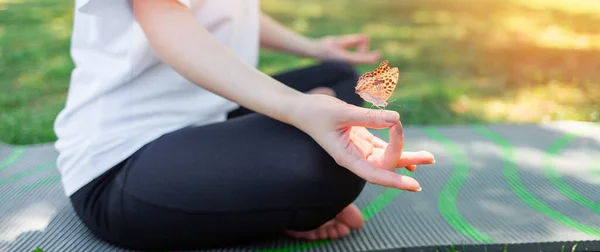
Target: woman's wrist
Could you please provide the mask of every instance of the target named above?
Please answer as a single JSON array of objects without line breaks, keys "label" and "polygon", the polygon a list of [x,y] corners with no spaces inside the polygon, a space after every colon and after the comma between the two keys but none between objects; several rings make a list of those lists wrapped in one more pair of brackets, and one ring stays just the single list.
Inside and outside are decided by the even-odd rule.
[{"label": "woman's wrist", "polygon": [[291,88],[283,84],[280,84],[282,88],[278,90],[273,90],[273,96],[267,97],[263,100],[263,104],[259,105],[263,110],[258,112],[266,115],[272,118],[298,128],[301,128],[301,120],[297,112],[307,100],[309,95]]},{"label": "woman's wrist", "polygon": [[334,97],[322,94],[308,94],[303,93],[289,100],[286,112],[286,123],[292,125],[311,136],[316,132],[314,131],[326,126],[322,123],[325,123],[332,120],[331,116],[337,113],[344,113],[350,106],[346,103]]},{"label": "woman's wrist", "polygon": [[275,109],[275,115],[276,119],[290,125],[295,127],[301,130],[305,130],[305,125],[306,120],[303,115],[302,110],[310,99],[310,95],[305,93],[299,92],[294,92],[284,95],[280,96],[278,104],[273,104],[270,107]]},{"label": "woman's wrist", "polygon": [[260,20],[260,34],[261,46],[265,47],[265,48],[297,55],[302,57],[317,58],[319,57],[321,52],[320,43],[320,39],[317,39],[304,36],[282,25],[278,21],[263,13],[262,12]]},{"label": "woman's wrist", "polygon": [[306,38],[308,42],[306,44],[304,48],[304,54],[305,56],[310,58],[319,59],[320,55],[322,54],[322,50],[320,42],[320,39],[312,38]]}]

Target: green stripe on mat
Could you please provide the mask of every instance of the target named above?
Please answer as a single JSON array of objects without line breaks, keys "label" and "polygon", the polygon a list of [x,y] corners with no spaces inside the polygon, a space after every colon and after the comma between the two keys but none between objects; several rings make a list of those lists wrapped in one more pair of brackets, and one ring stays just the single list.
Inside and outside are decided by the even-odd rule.
[{"label": "green stripe on mat", "polygon": [[[369,220],[379,212],[393,201],[393,199],[397,197],[402,191],[398,189],[387,188],[373,201],[362,210],[360,211],[363,213],[365,221]],[[406,176],[411,176],[404,169],[402,174]]]},{"label": "green stripe on mat", "polygon": [[459,146],[458,146],[433,128],[429,127],[424,129],[426,134],[446,148],[451,154],[454,164],[453,163],[454,169],[448,181],[440,193],[438,200],[438,207],[439,211],[443,217],[454,229],[475,241],[485,243],[494,242],[493,238],[479,231],[463,218],[458,210],[456,203],[457,197],[460,190],[467,178],[469,173],[469,169],[466,156]]},{"label": "green stripe on mat", "polygon": [[2,203],[11,198],[21,195],[38,187],[44,185],[56,183],[61,181],[61,177],[59,176],[55,176],[53,177],[47,178],[39,180],[30,184],[28,184],[14,191],[13,190],[11,194],[6,194],[1,196],[0,199],[0,203]]},{"label": "green stripe on mat", "polygon": [[55,166],[55,162],[49,162],[35,167],[31,169],[20,172],[13,175],[4,179],[0,179],[0,186],[2,186],[6,184],[17,180],[22,178],[33,174],[53,167]]},{"label": "green stripe on mat", "polygon": [[577,138],[577,135],[570,133],[565,135],[552,142],[546,151],[545,156],[543,169],[546,176],[552,183],[563,195],[576,202],[590,209],[600,215],[600,204],[599,204],[580,194],[576,191],[568,184],[562,180],[556,168],[553,164],[553,159],[560,154],[561,150],[565,148],[571,141]]},{"label": "green stripe on mat", "polygon": [[576,229],[584,233],[600,237],[600,231],[592,227],[583,224],[553,209],[540,200],[533,194],[529,192],[524,184],[520,179],[517,167],[517,162],[515,156],[515,151],[513,147],[509,142],[493,131],[482,125],[472,126],[474,131],[488,138],[497,144],[501,146],[503,153],[503,174],[512,191],[520,200],[528,205],[535,210],[549,217],[562,224]]},{"label": "green stripe on mat", "polygon": [[1,161],[0,162],[0,171],[1,171],[7,168],[22,158],[25,152],[25,149],[23,148],[17,148],[13,150],[8,157]]}]

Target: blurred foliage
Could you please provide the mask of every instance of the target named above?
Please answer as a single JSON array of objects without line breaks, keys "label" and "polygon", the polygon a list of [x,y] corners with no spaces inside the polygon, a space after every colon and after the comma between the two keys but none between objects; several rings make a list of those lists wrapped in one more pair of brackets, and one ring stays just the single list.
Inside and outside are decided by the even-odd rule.
[{"label": "blurred foliage", "polygon": [[[489,0],[426,0],[416,1],[364,0],[352,1],[330,0],[326,1],[306,0],[300,5],[290,0],[262,0],[263,9],[290,27],[311,37],[318,37],[331,34],[364,33],[371,36],[374,49],[383,49],[384,57],[401,70],[400,83],[388,108],[400,111],[405,125],[496,122],[536,122],[550,120],[567,120],[600,121],[600,26],[596,25],[600,20],[600,6],[596,0],[583,1],[550,0],[538,1],[516,0],[511,1]],[[262,68],[271,73],[284,69],[307,64],[308,61],[275,53],[264,53]],[[362,73],[377,65],[359,66]]]},{"label": "blurred foliage", "polygon": [[[399,110],[404,125],[445,124],[495,122],[536,122],[550,120],[600,121],[600,25],[600,6],[596,0],[419,0],[403,1],[381,0],[306,0],[301,2],[289,0],[261,0],[263,10],[296,31],[311,37],[357,33],[364,33],[371,36],[374,49],[382,49],[385,58],[401,70],[400,83],[388,108]],[[72,64],[69,53],[69,42],[72,23],[73,1],[43,0],[0,0],[0,123],[0,141],[15,144],[29,144],[56,140],[51,126],[55,117],[64,104]],[[270,74],[314,63],[315,61],[269,51],[262,51],[260,69]],[[373,69],[375,65],[357,66],[361,72]]]}]

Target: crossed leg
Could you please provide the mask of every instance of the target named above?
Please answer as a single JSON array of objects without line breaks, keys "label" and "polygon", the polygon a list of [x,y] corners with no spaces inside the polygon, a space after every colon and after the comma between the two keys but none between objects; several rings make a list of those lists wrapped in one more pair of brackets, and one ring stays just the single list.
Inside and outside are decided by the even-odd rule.
[{"label": "crossed leg", "polygon": [[[119,246],[133,249],[172,250],[227,246],[268,237],[285,232],[296,237],[315,238],[325,232],[328,236],[333,232],[340,236],[348,229],[362,225],[360,213],[351,203],[359,196],[366,182],[338,164],[309,136],[295,128],[257,113],[240,108],[225,122],[202,126],[188,127],[166,134],[142,148],[129,158],[78,191],[71,198],[76,212],[89,229],[99,237]],[[297,88],[303,92],[322,86],[329,87],[348,102],[353,103],[359,102],[359,98],[348,95],[353,93],[353,71],[348,75],[331,73],[349,71],[344,64],[328,63],[329,70],[320,65],[313,68],[323,71],[307,76],[297,75],[305,69],[277,76],[284,82],[286,78],[300,83],[313,83]]]}]

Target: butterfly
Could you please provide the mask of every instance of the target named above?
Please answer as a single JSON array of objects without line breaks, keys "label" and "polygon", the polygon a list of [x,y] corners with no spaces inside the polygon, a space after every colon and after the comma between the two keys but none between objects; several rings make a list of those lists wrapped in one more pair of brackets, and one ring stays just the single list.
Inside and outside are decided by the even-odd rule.
[{"label": "butterfly", "polygon": [[388,104],[387,100],[388,100],[396,88],[399,76],[399,70],[397,67],[391,68],[388,60],[384,60],[377,68],[360,76],[355,87],[355,93],[359,95],[364,100],[378,107],[386,107]]}]

